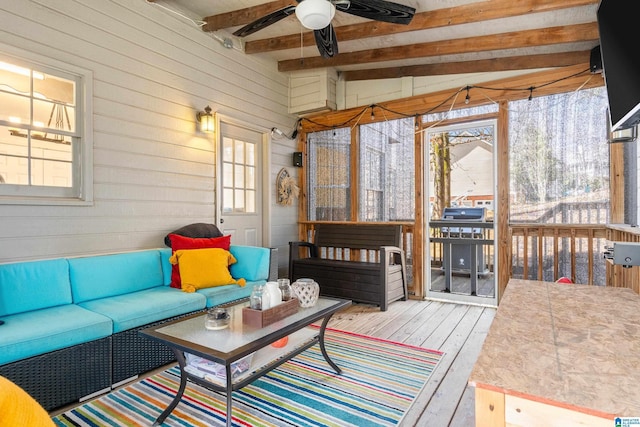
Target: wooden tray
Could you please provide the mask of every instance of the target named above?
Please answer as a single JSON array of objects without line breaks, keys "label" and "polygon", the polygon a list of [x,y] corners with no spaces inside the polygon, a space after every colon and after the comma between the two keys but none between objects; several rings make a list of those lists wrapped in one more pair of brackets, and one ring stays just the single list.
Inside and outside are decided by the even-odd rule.
[{"label": "wooden tray", "polygon": [[264,310],[256,310],[249,307],[244,307],[242,312],[243,318],[243,324],[256,327],[264,327],[293,314],[298,312],[299,304],[297,297],[292,299],[284,302],[272,308]]}]

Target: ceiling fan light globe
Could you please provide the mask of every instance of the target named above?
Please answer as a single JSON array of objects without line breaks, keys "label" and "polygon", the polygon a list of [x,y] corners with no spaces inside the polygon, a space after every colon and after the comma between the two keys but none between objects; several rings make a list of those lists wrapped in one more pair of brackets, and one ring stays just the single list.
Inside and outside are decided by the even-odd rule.
[{"label": "ceiling fan light globe", "polygon": [[297,17],[304,27],[313,30],[317,30],[325,28],[329,25],[335,14],[335,6],[329,0],[304,0],[297,5],[295,11]]}]

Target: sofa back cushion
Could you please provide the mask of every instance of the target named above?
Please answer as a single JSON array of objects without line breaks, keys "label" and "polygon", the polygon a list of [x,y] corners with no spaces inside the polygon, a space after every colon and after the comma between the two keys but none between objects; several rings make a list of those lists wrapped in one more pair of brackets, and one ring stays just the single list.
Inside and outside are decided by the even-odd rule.
[{"label": "sofa back cushion", "polygon": [[96,299],[125,294],[163,285],[163,274],[159,250],[144,250],[146,251],[124,253],[77,258],[69,258],[71,286],[74,304]]},{"label": "sofa back cushion", "polygon": [[236,279],[243,278],[247,281],[253,281],[268,280],[269,276],[270,258],[271,252],[269,248],[252,246],[235,245],[231,245],[229,251],[238,261],[230,266],[231,275]]},{"label": "sofa back cushion", "polygon": [[172,265],[169,260],[172,255],[172,248],[159,248],[158,250],[160,254],[162,268],[163,274],[163,284],[166,286],[170,286],[171,282],[172,270]]},{"label": "sofa back cushion", "polygon": [[0,265],[0,316],[10,315],[45,308],[63,305],[72,303],[72,297],[69,279],[69,267],[66,259],[47,260],[20,262]]}]

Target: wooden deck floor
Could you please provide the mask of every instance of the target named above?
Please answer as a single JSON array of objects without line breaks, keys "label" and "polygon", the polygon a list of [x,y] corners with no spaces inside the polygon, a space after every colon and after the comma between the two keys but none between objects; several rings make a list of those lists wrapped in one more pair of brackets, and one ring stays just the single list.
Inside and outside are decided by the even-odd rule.
[{"label": "wooden deck floor", "polygon": [[[386,312],[381,312],[378,307],[365,304],[354,304],[345,311],[337,313],[331,318],[328,327],[391,340],[442,351],[445,353],[422,392],[399,427],[470,427],[475,425],[474,406],[474,390],[467,386],[469,377],[495,314],[496,309],[448,302],[409,300],[392,302]],[[76,404],[51,412],[53,416],[72,408]],[[173,363],[141,376],[146,377],[173,365]]]},{"label": "wooden deck floor", "polygon": [[475,425],[474,406],[474,390],[466,385],[469,377],[495,314],[496,309],[492,308],[444,302],[410,300],[391,303],[387,312],[381,312],[377,307],[363,304],[355,304],[345,311],[335,314],[330,321],[329,327],[443,351],[445,354],[420,395],[403,421],[402,427],[420,426],[433,427],[467,427]]}]

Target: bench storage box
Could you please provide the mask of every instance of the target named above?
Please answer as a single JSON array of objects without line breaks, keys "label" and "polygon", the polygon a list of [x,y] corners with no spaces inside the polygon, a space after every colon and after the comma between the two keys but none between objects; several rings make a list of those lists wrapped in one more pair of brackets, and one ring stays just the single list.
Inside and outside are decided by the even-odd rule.
[{"label": "bench storage box", "polygon": [[382,311],[386,311],[389,303],[408,297],[405,260],[404,252],[401,248],[402,225],[389,224],[366,224],[322,223],[316,225],[312,242],[290,242],[289,277],[292,282],[301,278],[311,278],[320,285],[320,295],[349,299],[355,302],[377,304]]}]

